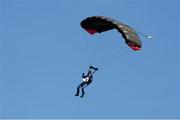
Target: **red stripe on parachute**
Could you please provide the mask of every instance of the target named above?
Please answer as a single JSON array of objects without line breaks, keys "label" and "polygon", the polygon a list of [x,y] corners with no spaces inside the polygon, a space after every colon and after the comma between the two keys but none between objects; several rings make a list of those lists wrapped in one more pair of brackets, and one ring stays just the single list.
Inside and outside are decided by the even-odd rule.
[{"label": "red stripe on parachute", "polygon": [[91,29],[85,29],[86,31],[92,35],[96,33],[98,31]]},{"label": "red stripe on parachute", "polygon": [[131,44],[129,44],[127,45],[135,51],[141,50],[141,48]]}]

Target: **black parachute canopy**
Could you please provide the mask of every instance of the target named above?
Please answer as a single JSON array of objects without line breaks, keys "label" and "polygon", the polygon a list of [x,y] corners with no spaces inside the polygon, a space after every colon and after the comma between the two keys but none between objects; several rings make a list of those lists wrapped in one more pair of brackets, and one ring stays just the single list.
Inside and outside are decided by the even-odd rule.
[{"label": "black parachute canopy", "polygon": [[136,50],[140,50],[142,46],[141,40],[140,39],[138,35],[135,30],[130,27],[129,26],[118,21],[107,17],[101,16],[90,16],[92,17],[88,17],[82,21],[81,22],[81,27],[85,29],[86,31],[92,35],[96,33],[99,33],[114,29],[117,29],[122,35],[129,47],[136,51]]}]

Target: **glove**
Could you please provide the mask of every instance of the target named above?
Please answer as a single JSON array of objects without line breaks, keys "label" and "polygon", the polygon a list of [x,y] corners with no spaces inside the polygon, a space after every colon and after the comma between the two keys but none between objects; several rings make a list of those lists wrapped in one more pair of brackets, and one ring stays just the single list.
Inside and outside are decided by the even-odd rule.
[{"label": "glove", "polygon": [[98,69],[98,68],[94,68],[96,72]]}]

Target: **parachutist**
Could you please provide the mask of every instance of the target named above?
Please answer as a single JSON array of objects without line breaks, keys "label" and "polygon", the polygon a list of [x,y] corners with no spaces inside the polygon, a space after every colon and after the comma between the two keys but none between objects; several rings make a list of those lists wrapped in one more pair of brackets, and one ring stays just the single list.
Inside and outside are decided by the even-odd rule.
[{"label": "parachutist", "polygon": [[93,80],[93,77],[94,73],[99,69],[92,66],[89,66],[89,68],[87,73],[86,76],[84,72],[82,75],[82,80],[83,82],[82,83],[78,85],[76,94],[75,95],[75,96],[79,96],[80,90],[81,88],[82,95],[80,97],[82,98],[83,97],[85,93],[84,88],[88,86]]}]

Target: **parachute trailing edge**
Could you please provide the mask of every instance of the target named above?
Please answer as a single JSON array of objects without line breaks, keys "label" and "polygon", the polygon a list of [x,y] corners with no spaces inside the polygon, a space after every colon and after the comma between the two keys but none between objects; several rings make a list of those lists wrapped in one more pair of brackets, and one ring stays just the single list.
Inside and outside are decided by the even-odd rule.
[{"label": "parachute trailing edge", "polygon": [[92,17],[88,17],[82,21],[81,22],[81,27],[85,29],[86,31],[92,35],[96,34],[94,33],[99,33],[114,29],[117,29],[118,32],[122,34],[122,36],[125,40],[126,44],[132,49],[136,51],[141,49],[142,45],[142,43],[138,35],[134,29],[129,26],[118,21],[107,17],[101,16],[90,16]]}]

